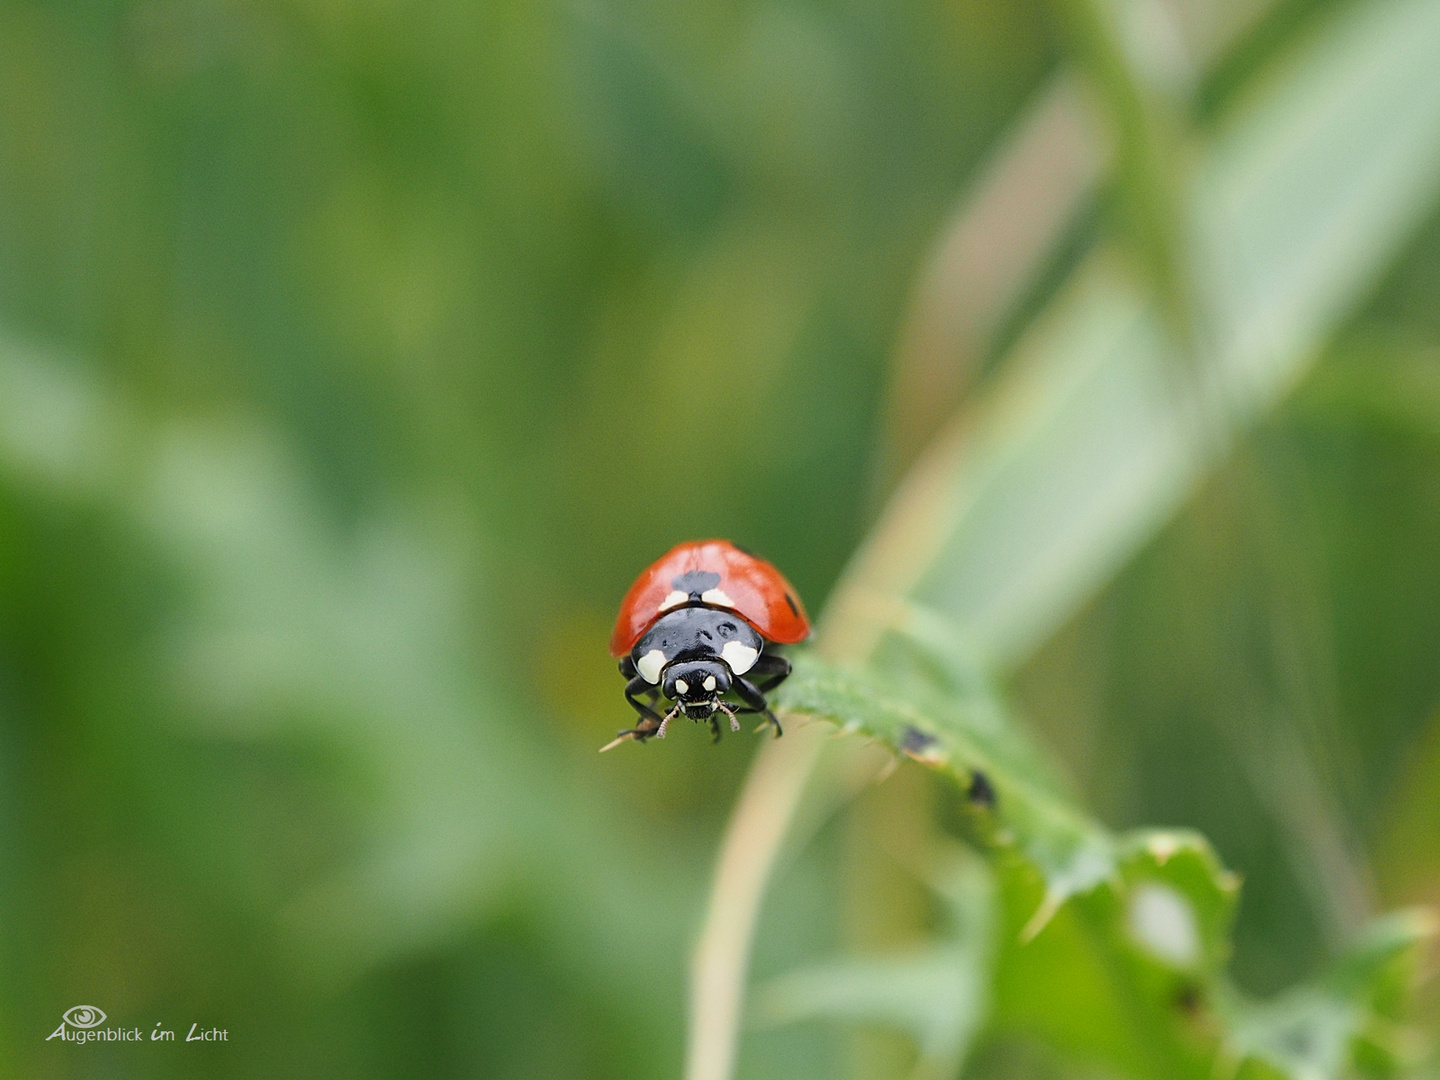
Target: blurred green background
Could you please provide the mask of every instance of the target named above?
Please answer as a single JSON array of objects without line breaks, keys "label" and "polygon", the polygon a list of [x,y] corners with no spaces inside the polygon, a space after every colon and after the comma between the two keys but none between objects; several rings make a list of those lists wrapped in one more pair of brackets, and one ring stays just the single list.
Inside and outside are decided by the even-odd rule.
[{"label": "blurred green background", "polygon": [[[1391,0],[1158,0],[1144,4],[991,0],[489,3],[270,0],[2,1],[0,21],[0,1070],[15,1076],[675,1077],[683,1057],[685,973],[720,833],[756,742],[746,733],[715,746],[688,725],[661,744],[594,753],[629,718],[605,644],[616,605],[635,572],[680,539],[725,535],[770,557],[817,612],[904,464],[967,390],[1005,378],[1007,355],[1089,253],[1112,244],[1183,308],[1187,245],[1157,202],[1210,135],[1336,22]],[[1245,878],[1234,964],[1241,986],[1266,994],[1310,973],[1364,914],[1440,894],[1440,218],[1433,217],[1440,143],[1424,143],[1388,221],[1351,237],[1375,271],[1345,294],[1323,295],[1313,367],[1277,409],[1265,410],[1097,586],[1076,589],[1010,673],[1016,699],[1103,822],[1197,826]],[[760,979],[866,933],[865,853],[891,817],[864,805],[827,823],[786,868],[764,912],[754,966]],[[1070,71],[1097,129],[1062,193],[1019,190],[978,251],[1010,250],[1012,231],[1042,221],[1018,269],[978,272],[947,293],[945,242],[972,207]],[[746,1033],[742,1077],[843,1076],[848,1044],[827,1028]],[[225,1027],[228,1043],[65,1046],[42,1040],[80,1002],[124,1026]],[[965,325],[927,347],[923,317],[949,298]]]}]

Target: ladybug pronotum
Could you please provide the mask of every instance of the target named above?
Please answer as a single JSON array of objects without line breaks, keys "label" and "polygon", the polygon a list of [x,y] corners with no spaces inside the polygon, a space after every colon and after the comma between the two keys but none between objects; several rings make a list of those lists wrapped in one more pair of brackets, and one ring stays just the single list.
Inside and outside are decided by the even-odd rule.
[{"label": "ladybug pronotum", "polygon": [[[810,623],[794,590],[775,567],[722,539],[681,543],[645,570],[633,584],[622,602],[609,647],[626,681],[625,696],[641,718],[635,728],[620,732],[606,750],[628,739],[664,738],[670,719],[681,713],[696,722],[708,720],[715,740],[721,738],[720,713],[729,717],[731,730],[739,730],[738,713],[762,714],[779,736],[783,733],[764,696],[791,672],[789,660],[765,649],[773,645],[798,643],[810,635]],[[655,706],[662,696],[675,705],[662,715]]]}]

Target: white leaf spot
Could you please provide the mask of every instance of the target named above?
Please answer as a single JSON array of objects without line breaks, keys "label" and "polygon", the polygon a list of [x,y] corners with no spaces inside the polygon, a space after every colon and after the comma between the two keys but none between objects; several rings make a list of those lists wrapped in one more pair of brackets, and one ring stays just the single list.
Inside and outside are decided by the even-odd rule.
[{"label": "white leaf spot", "polygon": [[1186,898],[1170,886],[1154,883],[1148,883],[1138,887],[1131,896],[1128,913],[1128,929],[1133,939],[1159,959],[1177,967],[1187,967],[1199,960],[1200,946],[1199,933],[1193,908]]}]

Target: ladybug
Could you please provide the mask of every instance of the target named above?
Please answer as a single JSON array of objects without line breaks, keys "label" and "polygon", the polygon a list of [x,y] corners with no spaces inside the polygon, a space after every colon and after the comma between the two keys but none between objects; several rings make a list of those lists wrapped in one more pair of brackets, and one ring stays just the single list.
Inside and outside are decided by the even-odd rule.
[{"label": "ladybug", "polygon": [[[800,643],[810,635],[810,623],[795,591],[774,566],[725,540],[683,542],[660,558],[638,577],[622,601],[609,648],[626,680],[625,697],[641,717],[635,728],[621,732],[605,751],[627,739],[664,738],[670,720],[681,712],[693,721],[709,720],[715,742],[720,739],[719,713],[728,716],[731,730],[739,730],[738,713],[761,713],[779,736],[784,733],[763,696],[788,676],[792,665],[783,657],[766,651],[767,645]],[[663,715],[654,707],[661,696],[676,704]],[[727,693],[739,701],[725,701]]]}]

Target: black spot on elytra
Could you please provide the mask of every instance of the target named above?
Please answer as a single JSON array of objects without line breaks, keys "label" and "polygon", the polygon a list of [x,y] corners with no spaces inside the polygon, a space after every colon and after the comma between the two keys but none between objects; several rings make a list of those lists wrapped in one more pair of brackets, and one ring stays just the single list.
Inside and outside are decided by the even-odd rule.
[{"label": "black spot on elytra", "polygon": [[683,592],[697,600],[704,592],[716,587],[720,584],[721,576],[717,573],[699,570],[694,570],[673,578],[671,583],[672,589]]},{"label": "black spot on elytra", "polygon": [[975,770],[972,774],[971,781],[966,793],[967,798],[971,804],[987,809],[993,808],[997,800],[996,792],[988,778],[981,770]]},{"label": "black spot on elytra", "polygon": [[905,728],[902,734],[900,745],[901,750],[910,754],[921,754],[940,743],[937,738],[922,731],[917,728],[911,726]]},{"label": "black spot on elytra", "polygon": [[799,609],[793,597],[787,592],[785,595],[785,600],[791,611],[794,616],[799,617]]}]

